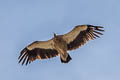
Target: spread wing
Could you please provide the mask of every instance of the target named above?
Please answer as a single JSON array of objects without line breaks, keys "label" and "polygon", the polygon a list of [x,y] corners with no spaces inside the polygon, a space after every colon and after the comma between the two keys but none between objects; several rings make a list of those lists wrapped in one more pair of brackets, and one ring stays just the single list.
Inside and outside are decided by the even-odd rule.
[{"label": "spread wing", "polygon": [[99,39],[99,35],[104,35],[100,32],[105,31],[101,28],[104,28],[100,26],[86,25],[79,25],[77,26],[70,32],[64,35],[63,34],[63,39],[67,42],[68,50],[73,50],[78,48],[83,45],[90,40],[96,39],[98,37]]},{"label": "spread wing", "polygon": [[52,39],[51,40],[45,41],[36,41],[29,45],[21,51],[21,53],[18,59],[19,59],[19,63],[22,62],[22,66],[25,62],[27,66],[28,63],[30,63],[35,60],[38,59],[46,59],[58,56],[58,52],[57,51],[54,47],[54,45],[53,47],[54,43]]}]

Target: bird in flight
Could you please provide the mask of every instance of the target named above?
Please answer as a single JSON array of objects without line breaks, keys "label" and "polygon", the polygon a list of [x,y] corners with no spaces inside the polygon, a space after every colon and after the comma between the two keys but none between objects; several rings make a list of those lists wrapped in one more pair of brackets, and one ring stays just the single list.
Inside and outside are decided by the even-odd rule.
[{"label": "bird in flight", "polygon": [[29,45],[27,46],[22,50],[18,59],[19,59],[19,63],[22,62],[22,66],[24,64],[28,65],[27,64],[32,62],[36,60],[37,59],[41,59],[39,60],[45,59],[54,58],[52,57],[60,56],[60,59],[62,63],[67,63],[72,59],[69,54],[68,51],[74,50],[78,48],[79,48],[90,40],[95,40],[93,39],[99,38],[99,35],[103,35],[104,34],[100,33],[104,31],[102,26],[85,25],[78,25],[76,26],[69,32],[63,35],[56,35],[54,32],[54,37],[51,39],[47,41],[35,41]]}]

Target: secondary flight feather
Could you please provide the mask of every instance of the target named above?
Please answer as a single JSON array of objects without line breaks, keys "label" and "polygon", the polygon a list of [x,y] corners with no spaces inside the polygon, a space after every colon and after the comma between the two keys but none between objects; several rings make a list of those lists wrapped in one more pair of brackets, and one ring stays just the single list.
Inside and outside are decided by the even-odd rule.
[{"label": "secondary flight feather", "polygon": [[54,32],[54,37],[51,39],[47,41],[36,41],[27,46],[22,50],[18,59],[19,59],[19,64],[21,61],[23,66],[24,62],[27,66],[27,64],[32,62],[37,59],[41,59],[39,60],[45,59],[54,58],[52,57],[60,56],[60,59],[62,63],[67,63],[72,59],[69,54],[68,51],[77,49],[78,48],[79,48],[90,40],[95,40],[93,39],[99,38],[99,35],[103,35],[104,34],[100,33],[104,31],[102,26],[85,25],[78,25],[76,26],[69,32],[63,35],[56,35]]}]

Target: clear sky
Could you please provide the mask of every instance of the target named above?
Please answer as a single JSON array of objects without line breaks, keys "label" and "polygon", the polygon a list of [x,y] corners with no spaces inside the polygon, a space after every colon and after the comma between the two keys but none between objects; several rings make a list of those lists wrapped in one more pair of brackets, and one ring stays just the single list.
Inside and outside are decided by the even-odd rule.
[{"label": "clear sky", "polygon": [[[120,0],[0,0],[0,55],[0,80],[120,80],[120,35]],[[56,32],[58,34],[63,34],[71,30],[74,26],[80,24],[90,24],[104,26],[105,31],[103,36],[102,37],[93,41],[90,41],[85,45],[78,49],[74,51],[69,52],[72,58],[72,62],[71,60],[68,64],[62,64],[60,61],[59,57],[54,58],[49,60],[42,60],[44,61],[37,60],[29,65],[27,66],[21,66],[21,64],[18,64],[18,56],[20,55],[20,51],[27,45],[34,41],[39,40],[47,40],[53,37],[53,32]]]}]

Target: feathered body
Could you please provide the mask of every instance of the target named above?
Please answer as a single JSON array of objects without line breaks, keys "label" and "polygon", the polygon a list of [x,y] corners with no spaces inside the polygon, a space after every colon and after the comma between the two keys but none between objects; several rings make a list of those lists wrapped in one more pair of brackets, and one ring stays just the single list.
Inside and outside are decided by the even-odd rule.
[{"label": "feathered body", "polygon": [[55,33],[54,35],[54,39],[53,37],[54,45],[54,46],[60,55],[61,61],[61,62],[66,63],[70,61],[71,59],[71,58],[67,52],[68,48],[67,46],[67,42],[63,39],[63,36],[59,35],[57,36]]},{"label": "feathered body", "polygon": [[67,63],[72,59],[69,54],[68,51],[76,49],[80,47],[90,40],[96,39],[98,36],[99,38],[98,33],[99,35],[103,35],[103,34],[99,32],[104,31],[101,26],[85,25],[77,25],[73,30],[66,34],[62,35],[58,35],[54,34],[54,37],[51,39],[47,41],[36,41],[32,43],[22,50],[20,55],[19,58],[19,62],[23,61],[22,62],[23,65],[26,61],[26,65],[37,59],[46,59],[58,56],[60,56],[61,62],[63,63]]}]

